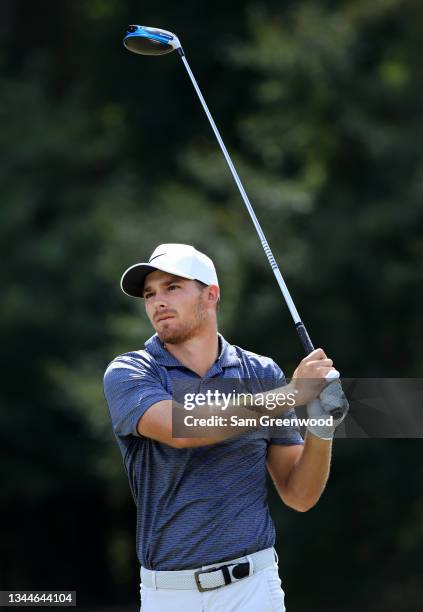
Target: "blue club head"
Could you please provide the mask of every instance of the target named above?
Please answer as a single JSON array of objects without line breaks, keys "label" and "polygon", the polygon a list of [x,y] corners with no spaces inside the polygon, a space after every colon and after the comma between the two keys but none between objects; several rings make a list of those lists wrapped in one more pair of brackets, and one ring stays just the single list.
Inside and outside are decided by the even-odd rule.
[{"label": "blue club head", "polygon": [[180,42],[177,36],[171,32],[151,27],[136,25],[129,25],[123,40],[124,46],[130,51],[138,54],[147,55],[161,55],[166,54],[181,48]]}]

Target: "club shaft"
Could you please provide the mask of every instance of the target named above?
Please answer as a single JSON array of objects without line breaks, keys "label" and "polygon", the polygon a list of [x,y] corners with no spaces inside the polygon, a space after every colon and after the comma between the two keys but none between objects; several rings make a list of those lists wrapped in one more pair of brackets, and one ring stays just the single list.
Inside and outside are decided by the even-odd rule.
[{"label": "club shaft", "polygon": [[314,348],[306,329],[301,320],[286,284],[284,280],[265,236],[244,188],[221,136],[207,105],[182,49],[180,49],[180,56],[182,60],[198,96],[222,151],[246,207],[249,213],[260,240],[265,253],[295,324],[300,339],[307,354],[313,351]]}]

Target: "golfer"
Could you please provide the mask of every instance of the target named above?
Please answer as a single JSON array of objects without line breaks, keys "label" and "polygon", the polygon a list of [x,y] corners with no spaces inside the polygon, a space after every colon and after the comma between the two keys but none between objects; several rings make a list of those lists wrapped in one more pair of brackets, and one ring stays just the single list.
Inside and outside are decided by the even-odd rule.
[{"label": "golfer", "polygon": [[[300,512],[308,511],[319,500],[328,478],[332,438],[335,427],[309,428],[304,441],[296,428],[279,437],[272,437],[265,428],[231,436],[172,437],[172,393],[174,385],[216,378],[243,380],[253,378],[271,380],[275,389],[286,386],[285,376],[273,360],[232,345],[218,333],[217,309],[219,298],[219,283],[212,260],[191,246],[180,244],[162,244],[155,249],[148,262],[134,264],[122,275],[121,288],[129,296],[143,298],[147,315],[156,333],[145,344],[145,348],[118,356],[108,366],[104,379],[104,387],[113,426],[137,509],[136,549],[141,568],[141,611],[147,612],[283,612],[285,608],[274,545],[275,531],[266,500],[266,466],[283,503]],[[322,349],[318,349],[301,361],[293,376],[297,405],[311,404],[327,384],[324,377],[335,368]]]}]

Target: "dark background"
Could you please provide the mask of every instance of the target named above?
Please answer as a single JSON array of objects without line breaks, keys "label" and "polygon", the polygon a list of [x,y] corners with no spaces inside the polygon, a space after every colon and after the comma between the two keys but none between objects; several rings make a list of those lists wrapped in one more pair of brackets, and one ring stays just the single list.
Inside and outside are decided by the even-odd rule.
[{"label": "dark background", "polygon": [[[423,209],[423,101],[421,47],[423,32],[423,5],[417,1],[383,0],[252,2],[163,2],[148,5],[128,0],[72,0],[31,2],[3,0],[0,5],[0,324],[2,349],[0,353],[0,589],[77,589],[79,609],[138,609],[138,566],[135,555],[135,509],[102,395],[102,375],[107,364],[116,354],[139,348],[152,333],[140,303],[121,294],[118,282],[124,268],[146,257],[161,242],[190,242],[214,258],[223,287],[219,329],[233,343],[273,357],[289,376],[303,354],[289,316],[253,228],[177,54],[157,58],[137,57],[124,50],[121,41],[128,23],[152,25],[176,31],[233,158],[315,345],[324,347],[346,377],[422,377]],[[270,488],[271,512],[277,525],[280,566],[290,612],[418,611],[422,600],[423,477],[421,440],[339,440],[335,444],[331,479],[319,506],[303,515],[284,507]]]}]

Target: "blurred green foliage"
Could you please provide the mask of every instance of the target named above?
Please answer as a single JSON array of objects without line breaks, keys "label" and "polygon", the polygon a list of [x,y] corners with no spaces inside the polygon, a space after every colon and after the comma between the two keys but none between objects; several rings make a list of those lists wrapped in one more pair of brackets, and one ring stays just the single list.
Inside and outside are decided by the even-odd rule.
[{"label": "blurred green foliage", "polygon": [[[240,3],[165,3],[146,11],[133,1],[45,1],[44,6],[8,0],[0,8],[0,195],[1,300],[0,493],[3,523],[0,540],[0,586],[4,588],[77,587],[84,603],[135,603],[138,577],[134,549],[134,507],[112,435],[101,386],[103,369],[116,354],[141,347],[152,331],[139,303],[120,294],[118,278],[127,266],[146,257],[159,242],[191,242],[214,258],[222,283],[221,330],[231,342],[275,358],[289,375],[302,355],[290,318],[243,205],[187,77],[176,55],[159,59],[131,56],[120,45],[125,26],[132,22],[151,23],[177,32],[314,342],[333,355],[340,370],[347,376],[421,376],[423,219],[422,90],[421,46],[423,7],[418,1],[364,0]],[[420,610],[423,501],[420,441],[337,441],[332,477],[326,494],[314,511],[302,516],[288,510],[270,493],[272,513],[278,526],[278,545],[290,609],[298,611],[313,610]]]}]

